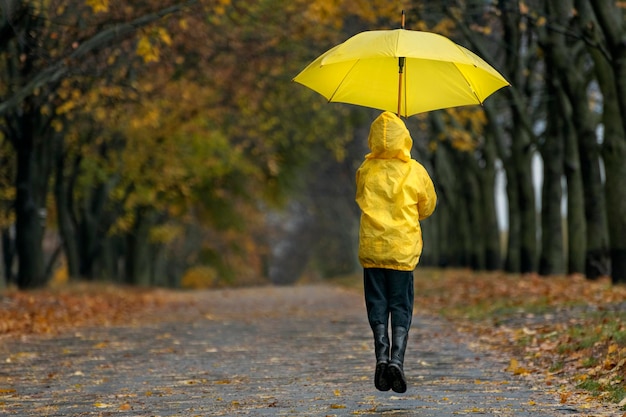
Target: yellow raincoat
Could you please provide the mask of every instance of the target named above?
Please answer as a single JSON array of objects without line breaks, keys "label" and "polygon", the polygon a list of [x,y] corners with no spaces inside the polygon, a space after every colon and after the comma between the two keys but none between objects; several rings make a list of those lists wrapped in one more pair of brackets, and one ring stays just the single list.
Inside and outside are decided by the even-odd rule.
[{"label": "yellow raincoat", "polygon": [[384,112],[372,123],[368,140],[371,153],[367,154],[356,175],[357,191],[356,200],[362,212],[360,225],[359,246],[359,261],[364,268],[382,268],[405,271],[411,271],[415,269],[422,251],[423,243],[419,220],[425,219],[433,213],[437,198],[432,181],[424,167],[410,156],[412,141],[410,134],[403,121],[392,112]]}]

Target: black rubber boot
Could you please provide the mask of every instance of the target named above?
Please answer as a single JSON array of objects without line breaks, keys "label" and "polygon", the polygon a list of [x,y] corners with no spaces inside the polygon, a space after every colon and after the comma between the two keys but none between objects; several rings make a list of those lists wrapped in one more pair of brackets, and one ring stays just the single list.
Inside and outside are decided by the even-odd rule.
[{"label": "black rubber boot", "polygon": [[390,345],[387,328],[384,324],[380,324],[373,327],[375,346],[376,364],[374,382],[377,389],[381,391],[388,391],[391,387],[387,377],[387,369],[389,361]]},{"label": "black rubber boot", "polygon": [[408,339],[408,329],[401,327],[392,327],[392,338],[391,359],[387,367],[388,380],[392,390],[398,393],[404,393],[407,389],[407,382],[403,370],[404,357]]}]

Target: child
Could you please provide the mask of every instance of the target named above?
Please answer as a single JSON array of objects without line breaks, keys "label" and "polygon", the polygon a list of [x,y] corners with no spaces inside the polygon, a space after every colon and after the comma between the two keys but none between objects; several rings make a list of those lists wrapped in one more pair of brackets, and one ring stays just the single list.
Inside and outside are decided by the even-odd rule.
[{"label": "child", "polygon": [[[368,144],[371,151],[356,173],[356,200],[361,210],[359,242],[359,260],[364,269],[364,290],[368,320],[374,335],[376,361],[375,374],[375,385],[378,390],[404,393],[408,386],[403,371],[404,356],[413,312],[414,291],[413,286],[413,273],[422,251],[422,239],[419,221],[431,215],[435,208],[437,198],[432,181],[424,167],[411,157],[412,139],[403,121],[392,112],[384,112],[373,121],[369,135]],[[392,337],[390,343],[388,332],[389,317],[391,321]]]}]

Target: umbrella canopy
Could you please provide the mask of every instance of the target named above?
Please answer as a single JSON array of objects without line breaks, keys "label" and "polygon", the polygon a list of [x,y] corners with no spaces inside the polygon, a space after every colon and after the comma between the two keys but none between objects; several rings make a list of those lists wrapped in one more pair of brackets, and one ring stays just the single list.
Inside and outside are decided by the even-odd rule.
[{"label": "umbrella canopy", "polygon": [[406,117],[415,114],[445,108],[465,105],[480,104],[495,91],[510,84],[496,70],[474,53],[443,36],[434,33],[401,29],[368,31],[357,34],[318,57],[292,80],[308,87],[326,97],[329,102],[342,102],[395,112]]}]

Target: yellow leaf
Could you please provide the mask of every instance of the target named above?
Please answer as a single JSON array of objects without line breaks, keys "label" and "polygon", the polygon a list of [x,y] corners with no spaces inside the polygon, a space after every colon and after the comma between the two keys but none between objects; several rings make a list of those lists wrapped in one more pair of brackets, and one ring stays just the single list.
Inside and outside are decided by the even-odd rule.
[{"label": "yellow leaf", "polygon": [[342,409],[346,408],[346,406],[341,404],[331,404],[330,407],[332,409]]},{"label": "yellow leaf", "polygon": [[138,42],[136,51],[137,55],[143,58],[144,62],[148,63],[151,62],[159,62],[159,53],[158,48],[155,47],[147,36],[144,35],[140,37]]},{"label": "yellow leaf", "polygon": [[163,28],[159,28],[158,31],[159,38],[160,38],[162,42],[169,46],[172,44],[172,40],[170,36],[167,31]]},{"label": "yellow leaf", "polygon": [[107,12],[109,7],[109,0],[86,0],[86,4],[90,7],[91,7],[94,13]]},{"label": "yellow leaf", "polygon": [[334,395],[337,397],[341,396],[341,394],[340,390],[336,389],[335,391],[334,389]]}]

